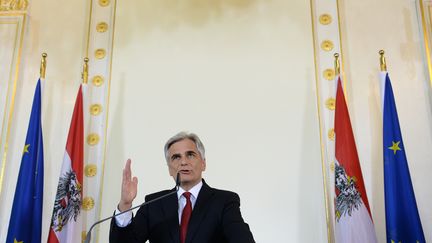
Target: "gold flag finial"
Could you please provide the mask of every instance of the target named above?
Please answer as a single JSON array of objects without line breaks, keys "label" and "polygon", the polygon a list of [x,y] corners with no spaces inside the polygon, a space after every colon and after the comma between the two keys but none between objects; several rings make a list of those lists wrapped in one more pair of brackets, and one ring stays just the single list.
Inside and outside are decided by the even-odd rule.
[{"label": "gold flag finial", "polygon": [[88,82],[88,64],[89,58],[85,57],[87,58],[84,58],[84,62],[82,76],[82,82],[85,84],[89,83]]},{"label": "gold flag finial", "polygon": [[385,72],[387,71],[386,60],[384,56],[385,53],[384,50],[380,50],[379,52],[380,58],[380,67],[381,71]]},{"label": "gold flag finial", "polygon": [[48,54],[44,53],[43,52],[42,57],[40,65],[40,78],[45,79],[46,70],[47,60],[46,62],[47,55]]},{"label": "gold flag finial", "polygon": [[340,74],[340,69],[339,54],[337,53],[334,54],[335,59],[334,63],[335,73],[336,76]]}]

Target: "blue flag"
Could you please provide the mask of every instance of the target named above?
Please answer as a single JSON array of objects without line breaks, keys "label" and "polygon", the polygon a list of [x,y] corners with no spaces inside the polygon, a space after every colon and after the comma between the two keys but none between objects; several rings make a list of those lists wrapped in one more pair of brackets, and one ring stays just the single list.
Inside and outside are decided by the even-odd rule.
[{"label": "blue flag", "polygon": [[386,212],[386,230],[388,243],[401,242],[424,243],[425,239],[422,228],[412,184],[400,128],[398,118],[397,112],[391,84],[388,74],[385,77],[383,125],[383,145],[384,167],[385,204]]},{"label": "blue flag", "polygon": [[41,243],[42,218],[43,184],[44,171],[43,160],[43,148],[41,118],[41,81],[39,80],[36,87],[29,124],[20,167],[19,174],[14,197],[8,231],[6,243],[13,243],[17,242],[30,243]]}]

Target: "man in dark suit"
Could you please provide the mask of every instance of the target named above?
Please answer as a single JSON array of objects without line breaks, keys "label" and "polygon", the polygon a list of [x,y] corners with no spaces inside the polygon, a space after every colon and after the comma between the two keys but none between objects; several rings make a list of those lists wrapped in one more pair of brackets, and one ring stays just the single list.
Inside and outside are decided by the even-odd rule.
[{"label": "man in dark suit", "polygon": [[[179,172],[180,178],[180,187],[178,191],[160,200],[142,207],[138,210],[134,218],[131,213],[126,213],[117,217],[111,221],[110,242],[144,243],[148,240],[153,243],[255,243],[248,225],[243,220],[240,210],[240,199],[236,193],[212,188],[202,179],[202,172],[206,169],[205,152],[204,146],[198,137],[192,133],[181,132],[167,141],[164,150],[170,174],[175,180]],[[137,178],[131,176],[130,160],[128,160],[123,173],[121,199],[116,212],[120,212],[130,209],[137,193]],[[147,195],[145,200],[149,201],[175,191],[171,189]]]}]

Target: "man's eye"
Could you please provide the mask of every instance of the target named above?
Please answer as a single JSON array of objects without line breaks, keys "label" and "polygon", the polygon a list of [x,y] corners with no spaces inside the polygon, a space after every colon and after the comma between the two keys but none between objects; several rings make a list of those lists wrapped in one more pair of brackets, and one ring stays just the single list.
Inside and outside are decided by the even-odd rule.
[{"label": "man's eye", "polygon": [[189,158],[194,158],[195,156],[195,154],[191,153],[189,154],[188,155]]},{"label": "man's eye", "polygon": [[172,160],[176,160],[180,158],[181,157],[177,155],[173,155],[175,156],[172,156]]}]

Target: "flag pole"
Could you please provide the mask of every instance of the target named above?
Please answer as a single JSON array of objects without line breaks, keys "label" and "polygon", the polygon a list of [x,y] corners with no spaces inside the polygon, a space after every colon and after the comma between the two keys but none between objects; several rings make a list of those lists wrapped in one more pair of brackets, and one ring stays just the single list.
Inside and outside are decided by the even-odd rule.
[{"label": "flag pole", "polygon": [[385,54],[384,50],[380,50],[379,52],[380,58],[380,70],[383,72],[387,72],[387,68],[386,61],[384,54]]},{"label": "flag pole", "polygon": [[46,62],[47,55],[48,54],[44,53],[43,52],[42,57],[40,65],[40,78],[45,79],[46,70],[47,60]]},{"label": "flag pole", "polygon": [[89,58],[85,57],[87,58],[84,58],[83,70],[82,75],[82,82],[83,84],[87,84],[88,82],[88,64]]},{"label": "flag pole", "polygon": [[339,53],[335,53],[334,55],[335,59],[334,63],[335,73],[336,76],[340,74],[340,64],[339,57]]}]

